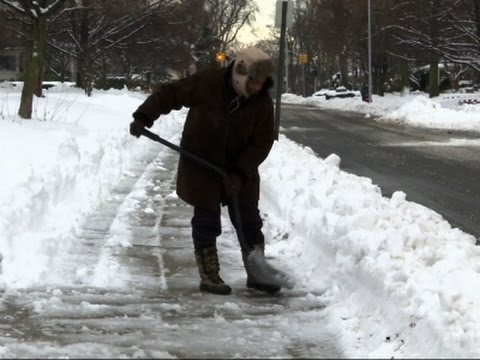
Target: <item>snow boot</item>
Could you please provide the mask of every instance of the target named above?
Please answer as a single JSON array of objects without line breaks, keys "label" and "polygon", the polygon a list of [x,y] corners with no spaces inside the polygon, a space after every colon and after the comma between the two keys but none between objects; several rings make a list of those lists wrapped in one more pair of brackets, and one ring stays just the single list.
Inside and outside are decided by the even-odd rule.
[{"label": "snow boot", "polygon": [[195,251],[195,256],[201,280],[199,287],[201,291],[215,294],[224,295],[230,294],[232,290],[231,287],[224,283],[224,282],[219,275],[220,268],[217,253],[216,246]]},{"label": "snow boot", "polygon": [[[247,279],[246,284],[247,288],[252,288],[264,292],[271,294],[274,294],[281,290],[281,287],[261,284],[256,282],[254,274],[250,270],[247,261],[247,259],[249,252],[245,251],[242,251],[242,258],[245,269],[247,273]],[[259,249],[264,255],[265,244],[258,244],[254,246],[254,249]]]}]

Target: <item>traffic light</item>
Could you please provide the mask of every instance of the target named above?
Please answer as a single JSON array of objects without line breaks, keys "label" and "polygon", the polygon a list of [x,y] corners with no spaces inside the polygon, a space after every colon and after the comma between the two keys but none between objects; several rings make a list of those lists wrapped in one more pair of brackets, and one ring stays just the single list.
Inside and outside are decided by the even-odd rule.
[{"label": "traffic light", "polygon": [[217,52],[216,55],[216,61],[219,62],[224,62],[226,59],[226,54],[223,52]]}]

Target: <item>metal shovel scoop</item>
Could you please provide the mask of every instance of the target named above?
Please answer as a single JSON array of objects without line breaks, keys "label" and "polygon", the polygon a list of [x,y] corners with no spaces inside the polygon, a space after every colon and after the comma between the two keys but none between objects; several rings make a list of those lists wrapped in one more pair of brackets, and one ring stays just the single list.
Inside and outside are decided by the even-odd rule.
[{"label": "metal shovel scoop", "polygon": [[[287,274],[275,268],[267,262],[262,251],[258,249],[254,249],[248,252],[247,262],[255,281],[260,284],[273,287],[285,287],[289,289],[293,288],[294,282]],[[156,142],[158,142],[178,152],[183,156],[211,170],[223,178],[227,178],[228,174],[224,170],[202,158],[178,146],[171,143],[146,129],[143,129],[141,133],[144,136]],[[240,213],[238,195],[233,195],[231,199],[233,210],[237,225],[237,236],[242,249],[251,249],[245,238]]]}]

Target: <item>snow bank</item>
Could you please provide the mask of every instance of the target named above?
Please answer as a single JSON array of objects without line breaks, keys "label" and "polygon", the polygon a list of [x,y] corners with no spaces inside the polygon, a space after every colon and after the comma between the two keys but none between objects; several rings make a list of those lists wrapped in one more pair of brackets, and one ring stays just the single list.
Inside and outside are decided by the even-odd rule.
[{"label": "snow bank", "polygon": [[332,301],[327,309],[340,339],[345,339],[345,348],[350,350],[349,356],[363,356],[367,353],[373,356],[424,356],[428,354],[447,356],[479,356],[480,352],[475,345],[480,341],[480,293],[476,290],[480,284],[480,248],[476,246],[474,237],[451,227],[439,214],[418,204],[407,201],[404,192],[395,192],[391,198],[382,197],[380,189],[367,178],[356,176],[339,170],[340,159],[334,154],[323,160],[315,156],[309,148],[304,148],[282,136],[262,168],[263,192],[262,208],[267,214],[267,228],[273,241],[269,249],[292,269],[300,285],[310,292],[325,291],[325,297]]}]

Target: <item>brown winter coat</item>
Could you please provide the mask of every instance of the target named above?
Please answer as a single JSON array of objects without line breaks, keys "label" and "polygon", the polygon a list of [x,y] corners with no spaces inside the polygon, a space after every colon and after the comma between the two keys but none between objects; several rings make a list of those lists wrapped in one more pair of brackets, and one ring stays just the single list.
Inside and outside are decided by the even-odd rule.
[{"label": "brown winter coat", "polygon": [[[184,127],[180,146],[222,168],[229,172],[233,172],[241,176],[243,183],[239,196],[241,201],[257,202],[259,198],[260,177],[257,168],[265,159],[269,153],[274,140],[273,104],[266,85],[259,94],[249,97],[238,110],[231,113],[228,108],[229,91],[228,82],[231,76],[231,66],[227,68],[217,68],[197,73],[191,76],[159,87],[137,110],[148,118],[150,124],[162,114],[167,114],[172,110],[178,110],[184,106],[190,108]],[[226,200],[222,183],[219,176],[186,158],[180,157],[177,178],[177,193],[180,198],[194,206],[212,209],[218,209],[221,202]]]}]

